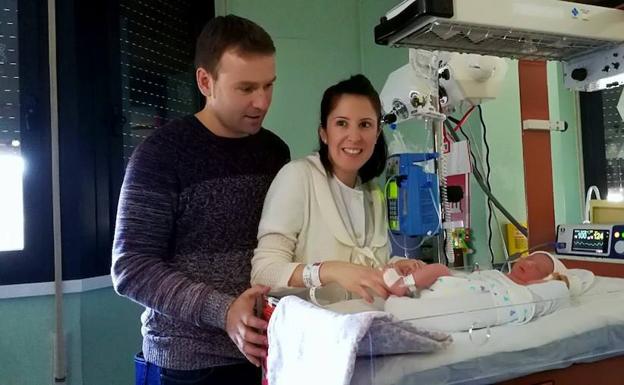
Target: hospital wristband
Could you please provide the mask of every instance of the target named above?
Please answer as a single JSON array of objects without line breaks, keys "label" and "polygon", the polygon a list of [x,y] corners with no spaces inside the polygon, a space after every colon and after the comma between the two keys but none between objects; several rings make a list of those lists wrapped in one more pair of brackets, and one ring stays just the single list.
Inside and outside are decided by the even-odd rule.
[{"label": "hospital wristband", "polygon": [[320,268],[323,263],[315,263],[313,264],[306,264],[304,267],[302,276],[303,280],[304,286],[308,288],[312,288],[321,287],[322,283],[320,279]]}]

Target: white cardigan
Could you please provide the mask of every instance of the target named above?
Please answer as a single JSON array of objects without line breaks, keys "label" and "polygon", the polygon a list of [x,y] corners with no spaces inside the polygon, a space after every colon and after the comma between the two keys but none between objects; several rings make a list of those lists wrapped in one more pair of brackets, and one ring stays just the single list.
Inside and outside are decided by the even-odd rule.
[{"label": "white cardigan", "polygon": [[[381,190],[372,180],[362,185],[362,189],[369,193],[372,203],[373,220],[373,226],[369,229],[366,239],[370,240],[368,245],[359,247],[344,224],[330,188],[328,176],[317,154],[287,163],[275,177],[266,197],[258,232],[258,246],[255,251],[252,261],[251,283],[271,286],[273,295],[297,294],[307,299],[308,289],[288,288],[288,282],[297,265],[331,260],[357,263],[379,268],[388,262],[389,250],[385,202]],[[350,298],[347,292],[336,285],[328,285],[316,291],[317,299],[332,302]]]}]

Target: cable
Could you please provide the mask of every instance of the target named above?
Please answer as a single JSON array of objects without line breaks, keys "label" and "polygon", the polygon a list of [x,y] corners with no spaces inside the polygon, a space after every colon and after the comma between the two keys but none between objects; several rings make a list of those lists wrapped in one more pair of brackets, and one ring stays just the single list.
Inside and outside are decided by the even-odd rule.
[{"label": "cable", "polygon": [[[451,223],[450,204],[448,200],[447,178],[448,170],[448,162],[446,154],[441,154],[439,160],[439,168],[438,172],[439,176],[439,190],[441,211],[444,213],[444,220],[449,224]],[[443,251],[447,264],[456,262],[452,243],[452,237],[445,233]],[[442,232],[447,233],[451,226],[447,226]],[[442,218],[440,212],[439,218],[439,222],[441,222]],[[433,204],[435,204],[435,202],[432,197]]]},{"label": "cable", "polygon": [[[491,192],[487,187],[483,179],[482,175],[479,171],[474,155],[470,146],[469,145],[469,149],[473,163],[472,162],[473,170],[473,175],[475,179],[479,185],[482,191],[492,199],[492,202],[507,219],[526,237],[528,237],[528,230],[515,219],[505,208]],[[456,133],[451,130],[450,132],[458,142],[460,140]],[[457,121],[455,118],[447,117],[452,121]],[[464,132],[460,129],[468,141],[470,142],[468,138]]]},{"label": "cable", "polygon": [[[475,179],[481,188],[488,197],[488,204],[491,198],[492,202],[499,210],[525,237],[527,234],[526,228],[520,225],[511,214],[507,212],[497,199],[492,195],[491,190],[483,181],[483,175],[479,168],[479,163],[476,158],[477,158],[472,149],[470,136],[463,130],[463,127],[459,127],[459,130],[468,143],[470,159],[473,168],[472,172]],[[505,247],[505,242],[497,213],[490,208],[490,215],[493,215],[496,222],[503,247],[505,261],[509,261],[510,258]],[[456,142],[461,140],[457,133],[453,129],[450,122],[460,122],[449,116],[447,121],[445,121],[445,127],[447,128],[447,132]],[[489,225],[490,237],[489,245],[491,245],[491,240],[492,234],[491,225]]]},{"label": "cable", "polygon": [[501,272],[506,265],[510,272],[511,268],[511,263],[513,263],[525,253],[531,253],[549,245],[551,249],[555,249],[556,242],[546,242],[528,248],[510,255],[506,262],[501,266]]},{"label": "cable", "polygon": [[583,224],[587,224],[591,223],[590,218],[590,205],[592,193],[594,193],[599,201],[600,199],[601,201],[601,196],[598,188],[594,185],[593,185],[588,188],[586,195],[585,204],[585,212]]},{"label": "cable", "polygon": [[456,131],[461,128],[468,118],[474,109],[475,107],[473,104],[468,110],[459,121],[456,121],[456,125],[457,125],[454,129],[454,131]]},{"label": "cable", "polygon": [[[482,161],[483,157],[481,157],[478,147],[476,147],[477,152],[481,161],[477,162],[476,157],[473,152],[473,161],[475,164],[480,164],[484,171],[475,173],[475,177],[485,180],[485,184],[490,192],[491,194],[491,187],[490,180],[491,168],[489,162],[489,146],[487,142],[486,133],[487,128],[485,126],[482,117],[481,107],[479,107],[481,121],[484,128],[482,129],[483,135],[483,140],[486,147],[486,154],[487,160],[486,164]],[[486,193],[487,197],[488,215],[487,226],[488,224],[488,248],[491,258],[491,263],[494,264],[494,255],[492,247],[492,205],[491,207],[492,202],[490,196]],[[460,132],[465,136],[469,143],[470,143],[469,135],[464,132],[463,127],[459,126]],[[474,168],[478,170],[477,166]],[[485,175],[485,178],[482,176]]]},{"label": "cable", "polygon": [[[471,158],[471,163],[473,166],[473,172],[481,173],[480,172],[477,167],[477,163],[474,154],[471,149],[470,141],[461,127],[459,127],[460,131],[465,137],[468,144],[469,155]],[[459,137],[450,123],[449,120],[453,121],[457,121],[457,120],[449,116],[448,119],[443,122],[447,128],[447,132],[451,135],[455,142],[461,141],[461,138]]]},{"label": "cable", "polygon": [[[490,250],[491,262],[493,265],[495,258],[492,249],[492,238],[494,235],[492,228],[492,217],[494,217],[500,238],[504,256],[506,261],[509,257],[506,246],[505,237],[503,234],[502,228],[497,213],[493,210],[491,201],[488,197],[488,249]],[[485,121],[483,121],[483,127],[484,143],[487,147],[487,167],[483,160],[484,157],[480,153],[478,145],[475,149],[477,153],[481,167],[485,170],[487,170],[487,176],[486,183],[491,193],[492,187],[490,183],[491,168],[489,160],[489,145],[487,142],[487,126],[485,126]],[[472,124],[469,128],[470,137],[472,137]],[[479,178],[483,179],[482,174]]]},{"label": "cable", "polygon": [[[490,178],[491,170],[489,163],[489,146],[487,142],[486,133],[487,128],[486,128],[482,118],[482,111],[480,105],[478,106],[483,127],[484,142],[486,146],[486,165],[482,173],[477,165],[481,162],[477,162],[476,157],[470,145],[471,140],[468,135],[463,129],[463,125],[467,118],[474,108],[474,106],[467,111],[462,119],[458,121],[455,118],[449,117],[449,120],[456,122],[456,126],[453,131],[459,130],[468,142],[470,154],[473,166],[473,173],[475,174],[475,178],[485,179],[485,183],[489,191],[491,192]],[[492,229],[492,214],[493,216],[492,201],[490,197],[486,192],[488,209],[488,217],[487,221],[488,229],[488,251],[489,249],[492,265],[494,262],[494,255],[492,245],[492,238],[493,234]],[[483,174],[485,174],[485,178],[483,178]]]},{"label": "cable", "polygon": [[471,139],[459,124],[460,121],[448,115],[448,120],[455,123],[456,127],[454,128],[450,126],[450,123],[446,123],[450,129],[449,133],[457,140],[455,141],[459,141],[462,139],[456,134],[456,129],[458,129],[464,137],[468,144],[468,148],[471,159],[471,164],[473,168],[473,173],[478,173],[476,174],[482,175],[478,165],[482,162],[477,162],[475,155],[472,149],[471,143]]},{"label": "cable", "polygon": [[486,150],[485,159],[487,168],[487,172],[486,179],[488,188],[492,189],[491,188],[491,186],[489,182],[490,177],[491,169],[489,158],[490,147],[487,141],[487,128],[485,123],[483,117],[482,109],[480,105],[478,105],[479,115],[480,121],[483,128],[483,140]]},{"label": "cable", "polygon": [[[475,179],[478,183],[483,192],[491,198],[493,203],[510,222],[526,237],[528,237],[528,230],[515,219],[500,203],[493,195],[490,189],[488,189],[483,177],[483,172],[479,171],[479,168],[477,164],[476,157],[470,145],[469,149],[472,155],[473,161],[473,172]],[[460,132],[465,136],[467,141],[470,143],[470,139],[468,135],[463,131],[463,128],[460,128]],[[457,121],[456,119],[449,117],[453,121]],[[483,162],[478,162],[482,165],[483,165]],[[478,146],[476,149],[478,153]]]},{"label": "cable", "polygon": [[[492,210],[491,206],[489,206],[488,225],[488,230],[492,233],[490,222],[492,214],[496,224],[503,248],[503,252],[505,257],[505,261],[509,260],[509,256],[506,248],[504,245],[506,244],[504,234],[503,236],[502,227],[499,218],[496,212]],[[462,127],[459,127],[461,132],[465,137],[468,144],[469,152],[473,165],[473,173],[476,173],[475,178],[479,178],[483,179],[482,174],[479,169],[478,164],[482,164],[480,165],[483,166],[483,162],[477,162],[476,157],[470,145],[471,140],[465,132],[464,132]],[[459,139],[456,133],[453,131],[449,133],[456,138]],[[488,196],[488,204],[491,204],[491,201]],[[449,117],[449,120],[456,120],[455,118]],[[447,127],[450,127],[450,123],[447,121]],[[488,180],[487,186],[491,188]],[[492,264],[494,263],[492,260]]]},{"label": "cable", "polygon": [[[481,105],[478,105],[479,117],[482,127],[482,133],[483,141],[485,148],[485,159],[486,169],[484,170],[486,173],[485,181],[487,186],[490,191],[492,191],[490,182],[491,168],[489,160],[489,156],[490,150],[489,145],[487,141],[487,128],[483,118],[483,114]],[[491,199],[488,197],[487,201],[488,205],[488,247],[490,252],[491,258],[491,263],[494,264],[494,255],[492,247],[492,213],[493,211]]]},{"label": "cable", "polygon": [[[506,261],[508,258],[508,253],[505,246],[506,244],[502,229],[497,213],[493,210],[491,205],[492,203],[488,197],[488,229],[489,233],[488,240],[488,244],[492,258],[491,263],[494,264],[494,260],[491,243],[492,242],[493,232],[491,223],[492,223],[491,219],[494,218],[498,231]],[[485,158],[487,162],[484,162],[479,150],[479,147],[476,148],[479,161],[479,163],[484,170],[487,170],[486,184],[491,192],[492,189],[490,184],[491,168],[489,160],[490,149],[487,140],[487,127],[484,121],[481,108],[479,105],[480,115],[480,122],[483,127],[483,141],[486,148]]]}]

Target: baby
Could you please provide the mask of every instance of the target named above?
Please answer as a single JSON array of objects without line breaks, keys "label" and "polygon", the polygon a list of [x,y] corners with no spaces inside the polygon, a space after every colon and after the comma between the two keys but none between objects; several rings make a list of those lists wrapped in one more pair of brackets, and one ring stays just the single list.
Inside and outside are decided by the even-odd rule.
[{"label": "baby", "polygon": [[[578,295],[585,291],[593,281],[593,273],[583,270],[568,270],[557,258],[546,252],[536,252],[515,262],[510,273],[504,274],[496,270],[484,270],[461,276],[452,274],[446,266],[438,264],[427,265],[409,272],[386,269],[384,276],[386,283],[395,296],[391,296],[385,303],[385,310],[393,314],[402,320],[408,320],[416,326],[451,332],[468,330],[474,328],[507,324],[523,324],[568,305],[571,295]],[[417,298],[406,296],[407,292],[417,296]]]},{"label": "baby", "polygon": [[[399,296],[403,296],[410,292],[415,292],[429,287],[433,284],[441,277],[452,275],[450,269],[442,264],[437,263],[428,265],[423,264],[416,268],[408,269],[403,267],[395,268],[391,265],[384,270],[384,280],[393,295]],[[569,280],[565,274],[566,268],[560,261],[548,253],[539,251],[533,253],[526,257],[516,260],[511,271],[507,276],[511,280],[520,285],[525,285],[543,282],[552,279],[564,281],[569,289]]]}]

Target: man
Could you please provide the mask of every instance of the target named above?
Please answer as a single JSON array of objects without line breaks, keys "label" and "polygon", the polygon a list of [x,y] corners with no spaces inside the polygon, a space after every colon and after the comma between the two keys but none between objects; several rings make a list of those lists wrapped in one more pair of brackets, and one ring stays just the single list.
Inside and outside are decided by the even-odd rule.
[{"label": "man", "polygon": [[289,159],[289,148],[277,136],[262,128],[262,123],[270,105],[275,77],[275,49],[271,38],[261,27],[246,19],[230,15],[211,20],[204,28],[197,41],[195,61],[197,84],[206,101],[204,108],[195,115],[171,122],[157,130],[136,149],[128,166],[120,197],[113,252],[112,278],[116,292],[147,307],[142,316],[143,358],[137,355],[137,382],[147,376],[149,384],[185,383],[190,384],[237,384],[260,383],[260,361],[266,354],[266,322],[254,316],[254,306],[257,298],[268,292],[268,288],[260,286],[249,288],[250,262],[256,243],[257,230],[265,195],[274,176]]}]

